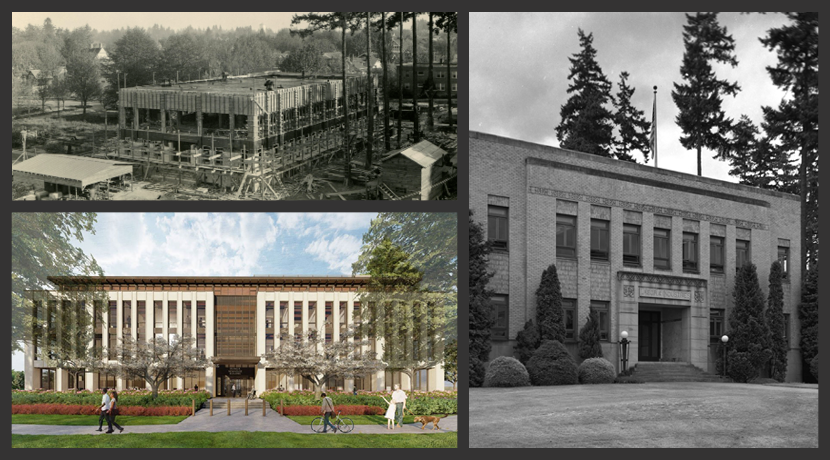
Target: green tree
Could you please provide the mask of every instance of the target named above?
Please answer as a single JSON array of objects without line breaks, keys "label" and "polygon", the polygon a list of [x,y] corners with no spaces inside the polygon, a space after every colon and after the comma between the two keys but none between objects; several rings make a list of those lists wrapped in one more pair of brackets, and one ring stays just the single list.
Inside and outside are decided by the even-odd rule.
[{"label": "green tree", "polygon": [[294,51],[286,58],[282,61],[282,70],[292,72],[301,72],[303,80],[306,73],[313,73],[319,70],[323,66],[322,54],[315,43],[309,42]]},{"label": "green tree", "polygon": [[554,340],[563,343],[565,339],[564,312],[562,308],[562,300],[560,284],[558,277],[556,266],[552,264],[543,272],[540,284],[536,291],[536,299],[537,303],[536,314],[537,322],[539,326],[540,336],[540,340]]},{"label": "green tree", "polygon": [[73,94],[81,101],[83,109],[82,117],[85,119],[87,104],[89,101],[97,99],[101,91],[99,67],[91,53],[81,53],[72,55],[67,64],[66,89]]},{"label": "green tree", "polygon": [[640,151],[647,163],[649,156],[650,148],[649,135],[651,127],[651,123],[645,120],[644,112],[630,105],[635,89],[627,85],[628,73],[623,71],[620,75],[619,90],[616,98],[613,102],[615,109],[614,119],[619,131],[619,137],[613,141],[614,154],[618,159],[631,162],[637,162],[630,153],[634,150]]},{"label": "green tree", "polygon": [[96,213],[12,213],[12,326],[11,343],[12,351],[23,351],[23,343],[32,340],[33,326],[37,325],[37,319],[33,317],[31,307],[26,298],[26,290],[55,289],[55,284],[48,278],[54,276],[83,275],[104,275],[93,256],[86,255],[76,244],[83,241],[85,232],[95,234]]},{"label": "green tree", "polygon": [[789,349],[788,343],[785,338],[785,328],[783,308],[782,267],[780,262],[776,261],[772,263],[769,278],[769,287],[767,303],[767,308],[765,312],[765,320],[770,332],[770,346],[771,350],[770,371],[770,376],[778,381],[783,382],[786,376],[787,362],[787,356]]},{"label": "green tree", "polygon": [[180,33],[169,37],[161,43],[163,49],[161,53],[159,64],[159,77],[164,77],[175,81],[177,77],[181,80],[190,79],[195,75],[198,78],[202,70],[206,70],[207,66],[203,46],[195,35],[190,33]]},{"label": "green tree", "polygon": [[600,342],[600,336],[599,319],[598,314],[595,310],[591,310],[588,316],[587,321],[581,329],[579,335],[579,355],[583,360],[591,358],[602,358],[603,354]]},{"label": "green tree", "polygon": [[514,345],[514,349],[519,361],[526,366],[528,360],[532,357],[534,352],[539,348],[541,341],[538,328],[532,320],[528,320],[525,324],[524,328],[517,334],[516,341],[516,345]]},{"label": "green tree", "polygon": [[109,53],[110,62],[104,68],[104,72],[108,85],[107,90],[109,100],[118,101],[118,88],[147,85],[153,83],[153,74],[158,70],[161,57],[161,51],[157,42],[143,28],[131,28],[126,30],[123,36],[114,43],[114,47]]},{"label": "green tree", "polygon": [[769,362],[770,356],[770,333],[765,321],[763,313],[764,307],[764,297],[759,284],[755,264],[747,263],[738,270],[733,291],[734,305],[729,316],[729,330],[725,333],[729,338],[727,356],[727,373],[734,381],[747,382],[757,377],[762,366]]},{"label": "green tree", "polygon": [[560,110],[561,122],[555,129],[561,147],[602,156],[610,157],[613,140],[614,116],[605,106],[612,100],[611,85],[596,60],[597,50],[592,46],[593,38],[592,32],[586,35],[582,29],[578,29],[581,51],[569,58],[571,65],[568,77],[570,81],[567,91],[571,96]]},{"label": "green tree", "polygon": [[444,373],[445,371],[444,379],[453,384],[453,390],[457,390],[458,372],[458,364],[457,360],[458,346],[458,339],[453,339],[446,344],[444,351]]},{"label": "green tree", "polygon": [[811,381],[812,376],[809,371],[811,361],[818,353],[819,348],[818,345],[819,337],[818,330],[819,316],[818,293],[818,267],[813,267],[806,275],[802,288],[801,304],[799,306],[799,318],[801,326],[801,336],[799,345],[801,350],[802,362],[802,374],[804,381]]},{"label": "green tree", "polygon": [[12,370],[12,390],[23,390],[25,387],[25,375],[23,371],[18,371]]},{"label": "green tree", "polygon": [[[732,153],[729,158],[731,168],[728,174],[739,178],[740,183],[757,187],[789,193],[796,193],[797,183],[795,167],[789,158],[789,154],[775,145],[772,139],[768,136],[759,137],[759,130],[746,115],[742,115],[738,122],[733,125],[731,139],[729,139],[729,149]],[[766,131],[769,124],[765,121],[762,125]]]},{"label": "green tree", "polygon": [[103,371],[123,379],[141,379],[146,381],[152,389],[152,399],[157,398],[159,387],[170,378],[185,377],[206,368],[209,362],[203,355],[201,350],[195,347],[196,338],[190,337],[184,337],[169,341],[161,336],[157,336],[146,342],[137,341],[126,335],[117,346],[117,354],[118,360],[107,364],[103,367]]},{"label": "green tree", "polygon": [[482,385],[484,378],[484,370],[483,363],[489,360],[489,354],[491,350],[491,329],[495,322],[490,299],[493,291],[487,287],[493,273],[488,271],[487,262],[488,256],[492,250],[491,243],[486,239],[481,225],[473,219],[473,212],[469,210],[469,286],[468,290],[469,300],[469,357],[470,363],[469,383],[471,387],[477,387]]},{"label": "green tree", "polygon": [[732,120],[726,117],[721,107],[723,95],[735,95],[740,89],[737,83],[731,83],[717,78],[712,67],[712,62],[728,64],[734,67],[738,64],[734,54],[734,40],[725,27],[721,27],[717,20],[717,13],[706,12],[693,15],[685,14],[688,22],[684,27],[683,38],[685,50],[680,71],[685,83],[681,84],[675,83],[672,97],[679,111],[675,121],[684,133],[679,139],[683,148],[697,150],[697,175],[702,175],[701,150],[705,147],[719,152],[716,158],[722,158],[724,149],[727,144],[726,137],[731,130]]}]

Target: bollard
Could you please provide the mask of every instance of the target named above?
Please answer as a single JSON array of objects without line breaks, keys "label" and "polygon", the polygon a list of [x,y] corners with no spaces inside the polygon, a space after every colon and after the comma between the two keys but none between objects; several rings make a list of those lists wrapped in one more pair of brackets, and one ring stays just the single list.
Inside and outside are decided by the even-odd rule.
[{"label": "bollard", "polygon": [[231,402],[230,397],[227,401],[227,410],[228,408],[227,415],[230,416],[231,414]]},{"label": "bollard", "polygon": [[246,397],[245,402],[245,416],[248,416],[248,400]]},{"label": "bollard", "polygon": [[265,400],[263,400],[262,405],[262,413],[263,417],[266,416],[266,404]]},{"label": "bollard", "polygon": [[195,416],[195,399],[192,399],[192,416]]},{"label": "bollard", "polygon": [[284,416],[283,399],[281,399],[280,402],[280,412],[281,416]]},{"label": "bollard", "polygon": [[214,400],[210,399],[210,403],[209,404],[210,408],[210,412],[209,415],[212,416],[213,416],[213,401]]}]

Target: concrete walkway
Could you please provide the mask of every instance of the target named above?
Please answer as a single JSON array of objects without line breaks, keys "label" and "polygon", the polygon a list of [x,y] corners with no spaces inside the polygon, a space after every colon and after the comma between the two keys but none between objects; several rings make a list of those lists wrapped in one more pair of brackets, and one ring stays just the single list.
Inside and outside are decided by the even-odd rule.
[{"label": "concrete walkway", "polygon": [[[275,410],[267,409],[265,418],[260,411],[254,412],[249,410],[249,416],[244,416],[244,408],[232,409],[230,417],[225,409],[220,411],[214,410],[214,415],[210,417],[208,409],[200,409],[196,414],[175,425],[155,425],[123,426],[124,430],[123,434],[132,433],[200,432],[249,431],[278,432],[286,432],[306,434],[315,434],[308,425],[301,425],[286,417],[280,416]],[[388,430],[385,425],[356,425],[351,433],[376,434],[419,434],[457,431],[457,416],[451,416],[440,420],[440,430],[432,430],[432,424],[421,430],[421,424],[407,424],[400,428]],[[50,435],[105,434],[95,431],[98,427],[90,426],[69,426],[12,424],[12,434],[41,435]],[[105,422],[103,429],[107,428]]]}]

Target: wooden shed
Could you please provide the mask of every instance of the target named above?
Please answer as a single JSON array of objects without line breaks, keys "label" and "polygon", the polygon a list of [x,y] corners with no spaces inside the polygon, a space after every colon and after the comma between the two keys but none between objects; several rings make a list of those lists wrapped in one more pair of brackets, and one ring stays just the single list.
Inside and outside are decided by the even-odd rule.
[{"label": "wooden shed", "polygon": [[434,185],[442,180],[442,160],[446,152],[429,141],[425,140],[405,149],[393,151],[382,160],[382,179],[386,189],[391,190],[397,198],[428,200],[437,199],[441,194],[442,188]]}]

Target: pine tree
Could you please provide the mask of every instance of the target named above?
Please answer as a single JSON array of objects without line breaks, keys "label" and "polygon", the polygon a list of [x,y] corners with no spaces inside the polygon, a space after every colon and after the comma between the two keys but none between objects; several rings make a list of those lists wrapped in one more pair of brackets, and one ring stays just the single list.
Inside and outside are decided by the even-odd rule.
[{"label": "pine tree", "polygon": [[556,340],[563,343],[565,339],[564,314],[562,307],[562,299],[560,286],[556,266],[552,264],[543,272],[540,284],[536,291],[537,308],[536,315],[540,336],[540,340]]},{"label": "pine tree", "polygon": [[582,360],[592,358],[603,357],[600,339],[599,319],[598,314],[595,310],[591,310],[586,323],[581,329],[579,335],[579,355]]},{"label": "pine tree", "polygon": [[569,59],[571,65],[568,77],[571,82],[567,90],[571,95],[567,102],[560,109],[561,122],[555,129],[561,147],[602,156],[610,157],[613,140],[614,116],[605,106],[612,100],[611,91],[611,84],[602,71],[596,60],[596,49],[592,46],[593,38],[592,34],[586,34],[579,28],[578,34],[582,50]]},{"label": "pine tree", "polygon": [[469,383],[471,387],[481,386],[484,378],[484,369],[483,362],[488,361],[491,348],[490,331],[495,322],[490,299],[493,291],[486,287],[493,274],[487,270],[487,257],[491,250],[491,244],[486,239],[481,225],[474,220],[472,211],[470,209],[469,214],[469,354],[470,366]]},{"label": "pine tree", "polygon": [[802,360],[802,374],[804,381],[811,381],[812,376],[809,371],[809,366],[811,361],[818,353],[818,273],[818,268],[814,267],[808,272],[802,287],[802,296],[801,303],[799,307],[799,316],[801,327],[801,336],[799,345],[801,350]]},{"label": "pine tree", "polygon": [[729,329],[726,334],[729,338],[727,356],[727,373],[734,381],[747,382],[757,377],[762,366],[766,364],[770,357],[770,333],[763,316],[764,302],[764,297],[759,284],[756,268],[754,264],[749,263],[740,268],[736,276],[733,292],[734,306],[729,316]]},{"label": "pine tree", "polygon": [[539,347],[541,342],[538,327],[534,324],[533,320],[528,320],[525,325],[522,331],[517,334],[516,341],[514,348],[520,362],[526,365],[528,360],[530,359],[535,351]]},{"label": "pine tree", "polygon": [[770,331],[771,361],[770,376],[778,381],[783,382],[786,376],[787,362],[787,355],[789,348],[785,338],[785,328],[783,308],[782,267],[780,262],[776,261],[772,263],[769,278],[769,288],[767,306],[765,313],[765,317],[766,323]]},{"label": "pine tree", "polygon": [[[797,178],[795,172],[795,167],[789,159],[789,154],[773,143],[769,136],[759,137],[759,130],[746,115],[742,115],[740,119],[733,127],[728,150],[734,152],[728,157],[731,168],[729,172],[731,176],[739,178],[740,183],[757,187],[789,193],[795,193],[797,189]],[[767,124],[765,121],[762,125],[766,131]]]},{"label": "pine tree", "polygon": [[680,141],[683,147],[697,150],[697,174],[702,175],[701,149],[705,147],[719,152],[716,158],[726,155],[724,148],[727,144],[726,135],[730,130],[733,120],[726,118],[721,106],[723,95],[734,95],[741,89],[737,84],[716,78],[711,63],[716,62],[737,66],[737,61],[734,55],[734,41],[725,28],[718,24],[717,13],[698,13],[693,16],[686,14],[688,24],[684,26],[683,38],[685,47],[682,65],[680,69],[685,84],[674,83],[673,99],[679,110],[676,122],[683,132]]},{"label": "pine tree", "polygon": [[643,155],[646,162],[648,161],[650,149],[649,135],[652,124],[646,120],[643,111],[637,109],[630,104],[635,89],[627,85],[628,73],[624,71],[620,74],[619,91],[613,104],[616,110],[614,117],[619,133],[618,138],[614,140],[614,153],[617,159],[633,162],[637,162],[629,152],[639,150]]}]

